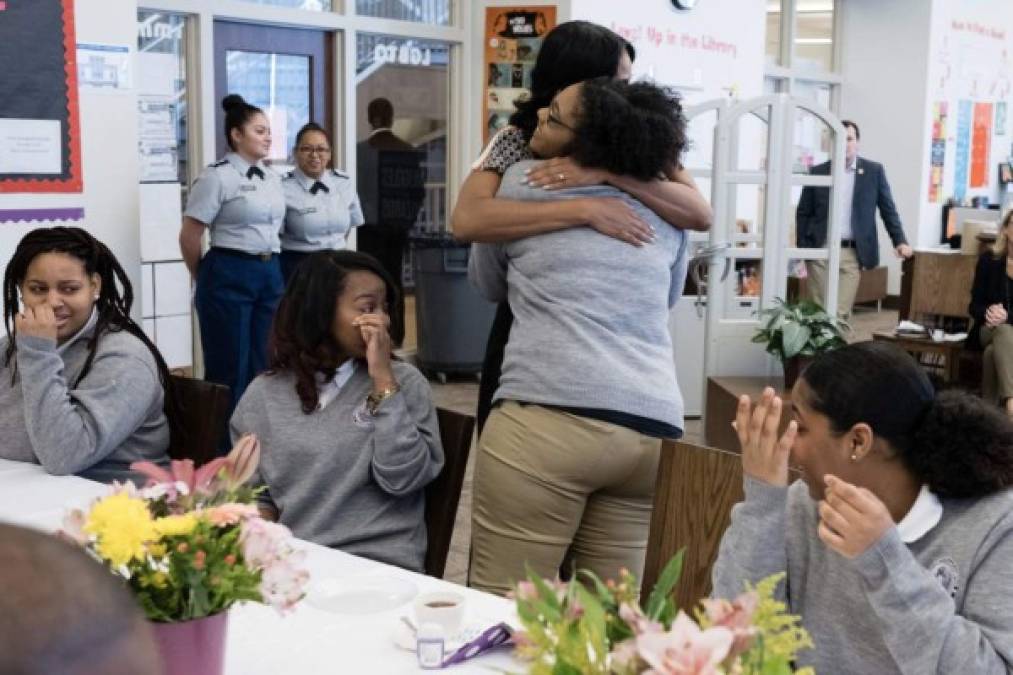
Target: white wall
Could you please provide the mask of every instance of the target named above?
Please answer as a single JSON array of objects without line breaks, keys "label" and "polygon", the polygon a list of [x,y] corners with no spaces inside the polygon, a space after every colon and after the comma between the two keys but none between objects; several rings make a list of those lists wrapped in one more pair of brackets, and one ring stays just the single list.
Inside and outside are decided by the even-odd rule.
[{"label": "white wall", "polygon": [[[835,5],[841,8],[841,72],[842,80],[840,118],[854,120],[861,129],[860,155],[883,163],[907,238],[913,246],[927,244],[921,207],[924,168],[928,162],[927,146],[924,142],[923,123],[925,115],[930,30],[933,2],[925,0],[849,0]],[[894,254],[890,239],[880,224],[879,231],[881,263],[889,269],[889,293],[900,294],[900,265]]]},{"label": "white wall", "polygon": [[941,234],[940,218],[943,201],[954,194],[958,107],[961,100],[994,104],[1003,100],[1008,108],[1003,134],[997,134],[994,119],[992,124],[990,150],[986,169],[987,185],[980,188],[966,188],[966,198],[980,195],[987,196],[994,204],[999,198],[996,164],[1010,156],[1013,139],[1013,119],[1009,117],[1013,103],[1013,3],[987,0],[933,0],[933,10],[927,93],[923,111],[924,123],[922,138],[924,152],[928,153],[931,143],[933,105],[937,102],[946,102],[948,111],[946,126],[946,149],[941,198],[937,203],[928,201],[930,170],[927,160],[922,163],[922,177],[919,198],[922,225],[921,242],[931,244],[938,242]]},{"label": "white wall", "polygon": [[[0,209],[60,207],[84,207],[85,220],[62,223],[4,223],[0,230],[0,265],[5,267],[21,237],[35,227],[65,224],[82,226],[109,246],[127,272],[135,289],[135,319],[140,320],[140,259],[138,213],[137,97],[133,89],[122,91],[98,91],[82,88],[79,95],[84,190],[82,194],[0,194]],[[75,4],[76,42],[83,43],[128,46],[133,56],[136,46],[136,0],[77,0]]]}]

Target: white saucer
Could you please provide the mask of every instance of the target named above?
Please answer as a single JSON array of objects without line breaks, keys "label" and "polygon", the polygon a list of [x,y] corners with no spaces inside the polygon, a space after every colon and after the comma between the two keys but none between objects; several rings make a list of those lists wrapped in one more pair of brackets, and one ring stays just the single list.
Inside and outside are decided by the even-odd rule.
[{"label": "white saucer", "polygon": [[[463,626],[460,630],[445,641],[445,652],[448,656],[465,644],[481,635],[483,631],[489,628],[492,624],[487,623],[483,624],[472,624]],[[400,648],[412,652],[416,652],[416,636],[400,618],[395,625],[393,636],[393,643]]]},{"label": "white saucer", "polygon": [[394,609],[410,602],[418,593],[418,587],[410,581],[402,578],[383,576],[361,576],[346,578],[325,578],[312,585],[305,600],[311,605],[325,611],[346,614],[370,614]]}]

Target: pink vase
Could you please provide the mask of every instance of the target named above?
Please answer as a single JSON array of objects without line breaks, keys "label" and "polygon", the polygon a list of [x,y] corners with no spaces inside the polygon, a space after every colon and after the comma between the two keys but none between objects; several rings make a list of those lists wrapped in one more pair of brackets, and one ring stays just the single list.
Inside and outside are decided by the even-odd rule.
[{"label": "pink vase", "polygon": [[152,623],[154,635],[161,655],[165,675],[222,675],[224,664],[224,651],[227,622],[227,611],[214,615],[189,621],[170,623]]}]

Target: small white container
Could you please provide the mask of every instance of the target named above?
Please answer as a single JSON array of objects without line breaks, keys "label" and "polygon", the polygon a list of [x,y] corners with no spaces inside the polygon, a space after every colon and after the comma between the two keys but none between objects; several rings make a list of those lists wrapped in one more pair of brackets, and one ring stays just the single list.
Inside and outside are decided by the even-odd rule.
[{"label": "small white container", "polygon": [[419,626],[417,633],[416,651],[419,667],[426,670],[439,669],[442,665],[445,655],[445,634],[441,625],[434,623],[424,623]]}]

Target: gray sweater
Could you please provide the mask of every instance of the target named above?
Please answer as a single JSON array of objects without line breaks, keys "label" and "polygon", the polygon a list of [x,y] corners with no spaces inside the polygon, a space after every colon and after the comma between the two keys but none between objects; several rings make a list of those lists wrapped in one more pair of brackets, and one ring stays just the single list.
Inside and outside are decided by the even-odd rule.
[{"label": "gray sweater", "polygon": [[474,244],[469,265],[470,279],[489,301],[508,299],[514,317],[495,400],[507,399],[561,406],[612,410],[683,428],[683,401],[676,378],[671,337],[668,327],[669,311],[681,294],[686,279],[686,233],[670,226],[638,201],[618,189],[605,185],[550,192],[522,185],[523,171],[533,163],[521,160],[506,170],[497,196],[508,199],[541,200],[587,197],[618,197],[629,203],[640,217],[655,228],[656,242],[639,248],[581,226],[500,244]]},{"label": "gray sweater", "polygon": [[413,366],[396,360],[392,365],[402,391],[382,402],[374,418],[365,409],[365,400],[372,387],[365,363],[359,363],[334,400],[321,410],[305,414],[295,390],[295,375],[288,373],[258,375],[245,392],[231,420],[232,438],[252,431],[261,439],[262,454],[256,483],[266,486],[265,499],[279,510],[279,520],[301,538],[351,553],[416,571],[422,571],[427,542],[424,514],[424,487],[439,475],[444,461],[436,414],[427,380]]},{"label": "gray sweater", "polygon": [[939,675],[999,675],[1013,672],[1013,490],[974,500],[944,500],[941,522],[911,544],[903,543],[895,527],[859,557],[850,560],[828,549],[817,536],[818,513],[805,485],[800,480],[788,488],[780,488],[746,477],[744,501],[733,508],[731,525],[724,535],[713,575],[715,597],[733,597],[742,591],[744,580],[754,582],[778,571],[787,571],[787,600],[792,613],[800,614],[814,641],[815,649],[802,652],[799,665],[813,665],[818,673]]},{"label": "gray sweater", "polygon": [[[84,366],[95,319],[58,351],[56,342],[43,338],[18,336],[11,367],[0,364],[0,458],[39,463],[48,473],[60,475],[75,474],[101,482],[139,478],[128,469],[133,461],[148,460],[164,465],[168,463],[169,427],[163,410],[164,392],[153,355],[138,338],[124,331],[106,333],[99,338],[96,354],[87,376],[75,387],[71,388]],[[0,356],[7,349],[8,339],[0,339]],[[17,377],[12,386],[12,367],[17,363]]]}]

